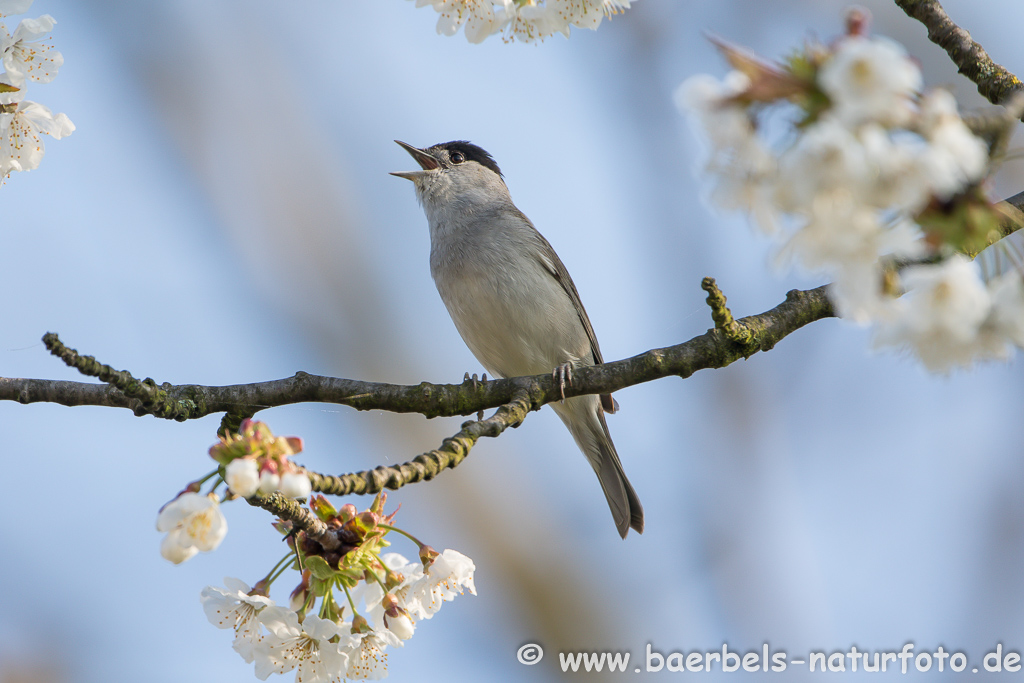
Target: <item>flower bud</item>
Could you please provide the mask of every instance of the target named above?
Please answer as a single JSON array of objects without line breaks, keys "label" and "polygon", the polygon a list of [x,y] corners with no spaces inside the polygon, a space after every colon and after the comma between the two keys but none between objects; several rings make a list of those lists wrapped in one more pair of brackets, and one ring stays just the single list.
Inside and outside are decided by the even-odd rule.
[{"label": "flower bud", "polygon": [[283,496],[295,499],[308,497],[311,492],[311,485],[308,477],[304,471],[299,472],[290,472],[281,476],[280,483],[280,490]]},{"label": "flower bud", "polygon": [[354,504],[349,503],[342,506],[338,514],[339,517],[343,523],[353,519],[358,513],[358,511]]},{"label": "flower bud", "polygon": [[384,580],[384,582],[388,590],[391,590],[400,585],[405,581],[405,577],[402,573],[396,572],[390,569],[387,569]]},{"label": "flower bud", "polygon": [[370,531],[377,527],[379,520],[378,514],[368,510],[359,514],[356,519],[356,525],[360,528],[366,531]]},{"label": "flower bud", "polygon": [[237,458],[228,463],[225,469],[225,480],[232,492],[244,498],[248,498],[255,494],[260,484],[259,468],[254,458]]},{"label": "flower bud", "polygon": [[399,603],[395,595],[389,593],[384,595],[381,601],[381,605],[387,614],[398,614],[400,609]]},{"label": "flower bud", "polygon": [[415,626],[409,615],[408,611],[400,605],[398,599],[394,595],[389,593],[384,596],[381,603],[384,610],[384,620],[385,624],[389,630],[402,640],[407,640],[413,636]]},{"label": "flower bud", "polygon": [[351,629],[351,633],[366,633],[372,631],[367,621],[362,615],[355,614],[353,618]]},{"label": "flower bud", "polygon": [[857,5],[853,5],[847,9],[844,17],[847,36],[868,36],[870,25],[872,17],[870,11],[865,7]]},{"label": "flower bud", "polygon": [[289,607],[292,611],[298,612],[305,604],[309,595],[311,573],[308,569],[303,571],[301,582],[290,594]]},{"label": "flower bud", "polygon": [[394,616],[386,615],[384,618],[385,624],[390,631],[401,640],[408,640],[413,636],[415,629],[415,625],[411,618],[406,614],[402,613]]},{"label": "flower bud", "polygon": [[276,473],[264,468],[260,475],[258,491],[266,496],[278,490],[280,483],[280,478]]},{"label": "flower bud", "polygon": [[440,554],[430,546],[425,544],[420,546],[419,551],[419,558],[424,568],[428,568]]}]

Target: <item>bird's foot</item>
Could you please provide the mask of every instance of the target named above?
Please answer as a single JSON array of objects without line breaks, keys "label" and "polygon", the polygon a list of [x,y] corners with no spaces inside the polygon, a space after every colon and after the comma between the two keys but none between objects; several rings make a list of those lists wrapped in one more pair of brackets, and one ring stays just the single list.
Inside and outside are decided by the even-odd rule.
[{"label": "bird's foot", "polygon": [[[475,373],[471,376],[467,371],[464,375],[464,382],[472,381],[474,392],[478,389],[478,379]],[[477,414],[478,421],[482,421],[484,418],[484,410],[480,410]],[[487,375],[485,371],[479,381],[480,382],[487,382]]]},{"label": "bird's foot", "polygon": [[564,403],[565,399],[565,393],[564,391],[567,380],[570,387],[572,384],[572,365],[569,363],[565,363],[556,367],[552,373],[553,380],[558,383],[561,395],[561,402]]}]

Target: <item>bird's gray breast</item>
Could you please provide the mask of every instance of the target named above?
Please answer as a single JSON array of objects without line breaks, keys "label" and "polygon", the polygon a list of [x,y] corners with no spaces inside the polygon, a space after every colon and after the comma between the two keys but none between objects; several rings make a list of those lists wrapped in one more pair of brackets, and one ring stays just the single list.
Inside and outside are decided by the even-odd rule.
[{"label": "bird's gray breast", "polygon": [[545,373],[565,362],[590,364],[592,355],[589,339],[572,300],[550,271],[543,244],[532,227],[517,212],[489,215],[485,220],[437,226],[431,236],[431,272],[440,295],[464,341],[488,372],[504,377]]}]

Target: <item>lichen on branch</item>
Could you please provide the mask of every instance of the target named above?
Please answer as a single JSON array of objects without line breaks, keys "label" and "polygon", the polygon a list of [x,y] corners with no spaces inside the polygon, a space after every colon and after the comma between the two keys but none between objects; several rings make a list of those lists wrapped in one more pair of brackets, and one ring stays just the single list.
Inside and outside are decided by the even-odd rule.
[{"label": "lichen on branch", "polygon": [[977,85],[979,93],[995,104],[1002,104],[1015,93],[1024,90],[1024,83],[1004,67],[994,62],[982,46],[971,38],[970,33],[953,22],[938,0],[895,0],[896,4],[909,16],[921,22],[928,29],[928,38],[937,45],[943,48],[961,73]]}]

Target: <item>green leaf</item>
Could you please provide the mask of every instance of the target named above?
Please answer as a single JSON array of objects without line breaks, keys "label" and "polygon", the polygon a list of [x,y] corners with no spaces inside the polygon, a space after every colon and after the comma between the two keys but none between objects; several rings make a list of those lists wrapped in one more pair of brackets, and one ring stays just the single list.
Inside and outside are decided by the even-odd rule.
[{"label": "green leaf", "polygon": [[320,580],[314,577],[310,582],[310,588],[314,595],[322,597],[330,594],[333,592],[334,580]]},{"label": "green leaf", "polygon": [[338,512],[330,502],[323,495],[317,495],[311,502],[310,506],[313,511],[322,521],[327,522],[331,521],[337,516]]},{"label": "green leaf", "polygon": [[305,557],[305,568],[308,569],[315,578],[321,581],[328,581],[333,582],[339,573],[336,570],[332,569],[325,559],[319,556],[313,556]]},{"label": "green leaf", "polygon": [[946,202],[933,201],[918,217],[918,221],[926,235],[927,240],[935,249],[945,244],[973,258],[978,252],[999,239],[999,228],[1006,215],[995,205],[990,202],[980,187],[975,186]]}]

